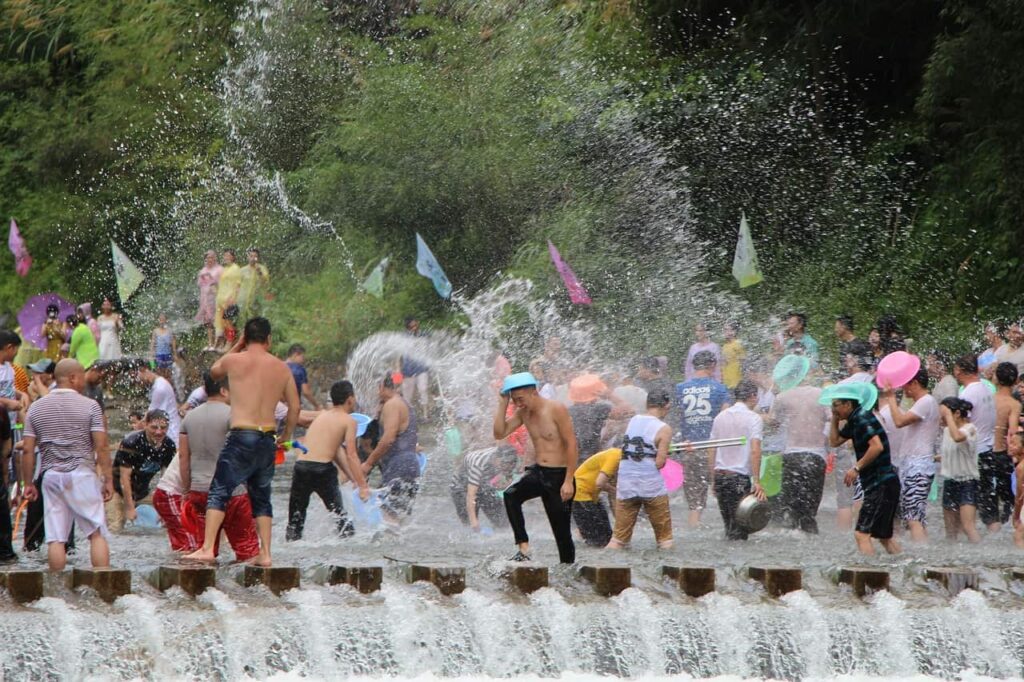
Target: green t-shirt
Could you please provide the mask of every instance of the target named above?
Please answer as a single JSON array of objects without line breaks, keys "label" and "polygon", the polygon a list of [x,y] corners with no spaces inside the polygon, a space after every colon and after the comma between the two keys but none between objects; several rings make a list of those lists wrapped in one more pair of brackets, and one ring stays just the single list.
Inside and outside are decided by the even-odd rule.
[{"label": "green t-shirt", "polygon": [[84,323],[80,323],[74,328],[71,338],[69,354],[71,358],[78,360],[84,368],[88,369],[98,358],[99,354],[97,345],[94,337],[88,326]]}]

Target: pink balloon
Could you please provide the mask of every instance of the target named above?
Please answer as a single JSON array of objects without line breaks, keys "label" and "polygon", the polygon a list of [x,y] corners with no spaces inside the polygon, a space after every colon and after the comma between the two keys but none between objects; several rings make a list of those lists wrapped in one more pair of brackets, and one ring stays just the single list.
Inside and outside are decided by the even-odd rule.
[{"label": "pink balloon", "polygon": [[900,388],[909,382],[920,370],[921,362],[918,357],[904,351],[895,351],[881,359],[877,368],[875,382],[881,388]]},{"label": "pink balloon", "polygon": [[665,465],[660,471],[669,492],[673,492],[682,486],[685,478],[682,465],[672,459],[668,459]]}]

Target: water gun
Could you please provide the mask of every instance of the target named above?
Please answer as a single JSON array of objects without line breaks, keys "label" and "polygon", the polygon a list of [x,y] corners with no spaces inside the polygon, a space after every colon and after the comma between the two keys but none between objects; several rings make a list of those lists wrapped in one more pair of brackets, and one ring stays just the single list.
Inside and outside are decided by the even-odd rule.
[{"label": "water gun", "polygon": [[285,454],[286,450],[297,449],[304,453],[308,453],[308,449],[297,440],[291,440],[280,443],[277,447],[275,455],[275,465],[280,465],[285,463]]}]

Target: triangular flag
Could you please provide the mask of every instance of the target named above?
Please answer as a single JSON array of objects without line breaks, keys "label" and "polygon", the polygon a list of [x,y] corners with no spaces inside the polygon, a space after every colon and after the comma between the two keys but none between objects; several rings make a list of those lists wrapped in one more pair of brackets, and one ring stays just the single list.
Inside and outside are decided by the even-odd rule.
[{"label": "triangular flag", "polygon": [[32,259],[24,242],[14,218],[11,217],[8,242],[9,248],[15,259],[16,272],[19,276],[24,277],[28,274],[32,263]]},{"label": "triangular flag", "polygon": [[421,275],[431,279],[438,295],[445,299],[451,298],[452,286],[439,263],[421,236],[417,232],[416,236],[417,246],[417,260],[416,264],[417,270]]},{"label": "triangular flag", "polygon": [[126,302],[141,284],[145,277],[137,267],[125,254],[112,239],[111,241],[112,256],[119,297],[122,304]]},{"label": "triangular flag", "polygon": [[368,293],[378,298],[383,298],[384,274],[389,263],[389,257],[384,257],[378,264],[362,284],[362,288]]},{"label": "triangular flag", "polygon": [[757,284],[763,280],[763,276],[759,268],[757,257],[747,220],[743,212],[740,223],[738,239],[732,269],[732,274],[742,288]]},{"label": "triangular flag", "polygon": [[592,303],[590,296],[569,265],[563,261],[555,245],[548,239],[549,251],[552,261],[561,277],[568,291],[570,299],[573,304],[588,305]]}]

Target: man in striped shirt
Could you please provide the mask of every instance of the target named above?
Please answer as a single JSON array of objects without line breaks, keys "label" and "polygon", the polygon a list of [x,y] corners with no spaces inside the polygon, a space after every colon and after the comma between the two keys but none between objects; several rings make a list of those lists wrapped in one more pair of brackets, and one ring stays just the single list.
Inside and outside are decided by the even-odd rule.
[{"label": "man in striped shirt", "polygon": [[77,360],[65,359],[58,363],[55,372],[56,388],[29,408],[24,431],[24,450],[20,473],[22,492],[29,501],[38,498],[39,492],[30,478],[35,467],[35,452],[38,444],[41,461],[41,471],[44,505],[44,524],[48,549],[48,563],[51,571],[62,571],[66,563],[66,545],[73,522],[90,540],[92,566],[109,567],[108,531],[105,522],[104,503],[114,495],[107,438],[99,403],[80,394],[85,387],[85,370]]}]

